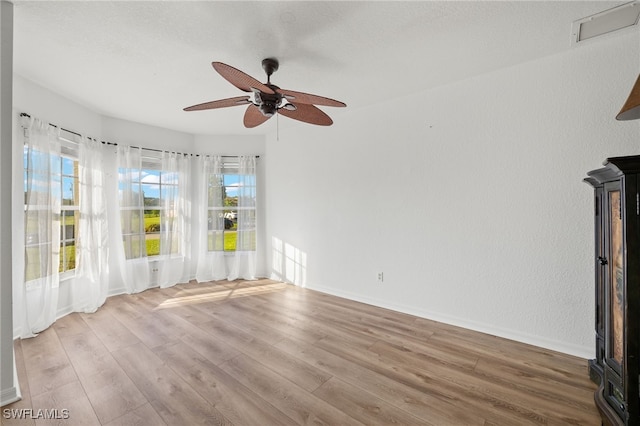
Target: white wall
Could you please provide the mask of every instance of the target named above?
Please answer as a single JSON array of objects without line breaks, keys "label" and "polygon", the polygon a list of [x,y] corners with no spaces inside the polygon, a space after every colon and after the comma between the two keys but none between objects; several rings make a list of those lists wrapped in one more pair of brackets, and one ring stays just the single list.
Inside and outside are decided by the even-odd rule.
[{"label": "white wall", "polygon": [[11,258],[12,246],[6,242],[12,240],[13,235],[11,202],[12,194],[11,186],[12,178],[11,174],[12,166],[12,124],[13,40],[13,4],[1,0],[0,5],[0,132],[0,239],[3,243],[0,247],[0,407],[20,399],[19,384],[17,380],[14,358],[12,331],[12,276],[14,272]]},{"label": "white wall", "polygon": [[194,136],[190,134],[143,124],[116,118],[103,116],[101,121],[102,125],[102,136],[103,140],[120,145],[126,145],[163,150],[174,151],[185,153],[192,153],[194,145]]},{"label": "white wall", "polygon": [[265,153],[265,136],[261,135],[196,135],[194,143],[194,152],[205,154],[234,155],[254,155],[263,156]]},{"label": "white wall", "polygon": [[14,88],[14,96],[13,109],[16,114],[24,113],[53,123],[63,128],[87,135],[91,137],[99,137],[102,132],[102,119],[101,115],[53,92],[15,73],[13,82]]},{"label": "white wall", "polygon": [[[581,181],[589,170],[598,168],[606,157],[638,153],[640,127],[637,122],[618,122],[613,119],[626,99],[640,68],[638,36],[636,32],[572,49],[566,53],[501,70],[411,96],[337,115],[332,129],[290,124],[281,126],[279,140],[267,139],[267,236],[274,245],[269,261],[271,276],[330,293],[586,357],[594,354],[593,212],[592,189]],[[377,282],[377,272],[384,272],[384,283]]]}]

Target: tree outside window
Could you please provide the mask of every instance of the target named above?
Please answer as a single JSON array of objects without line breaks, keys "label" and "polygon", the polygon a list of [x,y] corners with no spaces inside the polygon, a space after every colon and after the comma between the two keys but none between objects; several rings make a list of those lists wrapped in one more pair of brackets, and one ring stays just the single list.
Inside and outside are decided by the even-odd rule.
[{"label": "tree outside window", "polygon": [[[128,174],[128,183],[132,186],[131,191],[124,191],[123,182],[119,182],[121,198],[121,217],[123,240],[125,251],[125,258],[130,259],[157,256],[161,254],[161,247],[162,233],[167,231],[163,228],[166,224],[170,229],[173,218],[165,210],[165,197],[171,191],[177,191],[178,183],[173,174],[157,169],[149,168],[137,170],[119,168],[119,175]],[[180,252],[178,238],[174,238],[170,241],[171,247],[163,252],[174,254]]]},{"label": "tree outside window", "polygon": [[[243,214],[245,218],[252,218],[253,250],[255,250],[255,176],[250,179],[239,175],[236,168],[225,166],[225,174],[211,174],[209,178],[208,195],[208,251],[215,251],[223,250],[228,252],[235,251],[237,247],[238,225],[239,214]],[[249,207],[239,207],[239,186],[244,184],[242,193],[249,194],[250,202],[245,202]]]}]

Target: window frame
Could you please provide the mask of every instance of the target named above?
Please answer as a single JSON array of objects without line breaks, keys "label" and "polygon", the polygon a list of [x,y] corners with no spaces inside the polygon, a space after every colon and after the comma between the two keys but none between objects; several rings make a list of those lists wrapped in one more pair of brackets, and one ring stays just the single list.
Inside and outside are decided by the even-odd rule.
[{"label": "window frame", "polygon": [[[222,220],[224,224],[222,227],[222,250],[216,249],[216,244],[211,245],[210,238],[216,239],[216,233],[221,230],[207,228],[207,253],[222,252],[226,255],[231,256],[235,254],[237,247],[235,237],[233,240],[233,249],[227,249],[228,243],[227,238],[231,239],[230,235],[237,235],[237,222],[240,210],[253,211],[255,223],[253,232],[257,234],[257,175],[254,175],[253,189],[253,207],[238,207],[239,195],[235,196],[236,201],[235,205],[225,205],[225,201],[233,197],[228,196],[228,189],[234,187],[234,183],[238,183],[240,174],[239,167],[239,163],[237,159],[223,159],[220,174],[214,172],[210,172],[207,177],[207,189],[206,212],[207,221],[211,222],[212,214]],[[217,193],[212,182],[217,182],[220,189],[219,193],[222,197],[221,203],[222,207],[212,205],[211,195]],[[225,220],[228,219],[234,221],[232,229],[227,229]],[[231,181],[233,176],[238,176],[237,182],[227,182],[228,177]],[[254,244],[253,251],[257,251],[257,240]],[[227,215],[233,215],[229,219]]]},{"label": "window frame", "polygon": [[[77,256],[76,248],[78,232],[80,223],[79,210],[79,152],[77,143],[59,136],[61,150],[59,155],[42,154],[48,156],[50,164],[55,160],[57,164],[56,169],[49,174],[50,183],[52,177],[57,177],[60,187],[60,200],[59,233],[60,237],[58,273],[60,281],[75,277],[77,266],[76,262]],[[33,243],[29,243],[29,235],[26,231],[28,219],[27,214],[27,182],[34,170],[29,168],[27,159],[28,151],[27,144],[23,144],[23,184],[24,202],[23,207],[25,224],[24,243],[25,252],[30,248],[52,244],[51,240]],[[64,184],[69,181],[73,182],[72,195],[73,204],[64,204],[65,196]],[[64,218],[73,216],[73,235],[71,239],[66,236],[67,231]],[[34,282],[44,277],[42,276],[28,278],[29,265],[27,256],[25,256],[25,283]],[[65,261],[68,247],[74,247],[73,268],[68,268],[69,263]],[[65,173],[64,160],[71,160],[71,174]],[[35,209],[49,208],[42,206],[34,206]]]},{"label": "window frame", "polygon": [[[70,275],[75,275],[77,256],[77,238],[80,225],[79,190],[79,160],[76,149],[74,158],[63,148],[63,152],[61,155],[61,187],[60,222],[61,231],[60,240],[60,262],[64,265],[64,259],[67,255],[66,248],[72,246],[65,243],[69,242],[73,242],[74,252],[73,268],[66,268],[59,272],[61,280]],[[64,204],[64,196],[65,192],[64,187],[65,178],[73,180],[73,189],[72,194],[73,200],[73,204],[67,205]],[[73,220],[73,238],[66,238],[67,228],[64,218],[68,216],[71,211]],[[73,173],[70,175],[64,173],[64,159],[72,160]]]},{"label": "window frame", "polygon": [[[163,175],[173,173],[162,169],[162,158],[144,155],[140,169],[130,169],[137,173],[138,178],[131,184],[136,185],[141,197],[139,198],[142,204],[135,206],[124,206],[120,205],[120,215],[124,211],[137,211],[139,219],[139,224],[137,232],[131,232],[125,233],[121,224],[122,240],[124,248],[125,257],[127,261],[141,259],[145,257],[152,261],[167,256],[182,256],[184,248],[179,245],[174,249],[173,241],[171,241],[171,248],[170,253],[163,254],[162,246],[163,234],[163,221],[165,209],[163,195],[166,191],[167,187],[179,188],[179,182],[173,183],[169,183],[163,180]],[[132,238],[144,238],[145,242],[145,251],[134,257],[127,257],[126,255],[134,250],[127,250],[126,243],[127,237]],[[147,231],[148,227],[144,225],[147,212],[158,211],[158,219],[159,217],[158,229],[153,231]],[[151,239],[158,241],[158,249],[149,254],[148,236],[155,236]],[[158,187],[152,191],[157,192],[157,197],[149,197],[145,196],[145,187],[149,188],[156,186]],[[157,176],[157,182],[145,182],[144,179],[152,175]],[[118,173],[121,174],[125,168],[118,166]],[[149,199],[155,200],[153,204],[146,204]],[[117,183],[120,185],[121,181]]]}]

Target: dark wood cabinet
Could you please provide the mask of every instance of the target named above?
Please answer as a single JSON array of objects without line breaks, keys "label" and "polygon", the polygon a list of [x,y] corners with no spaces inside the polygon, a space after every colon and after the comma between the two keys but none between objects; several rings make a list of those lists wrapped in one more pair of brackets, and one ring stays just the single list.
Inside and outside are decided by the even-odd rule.
[{"label": "dark wood cabinet", "polygon": [[589,362],[589,371],[591,379],[600,385],[595,394],[595,402],[605,425],[636,425],[640,424],[640,247],[640,156],[608,158],[602,168],[589,172],[585,181],[594,187],[595,249],[595,338],[596,357]]}]

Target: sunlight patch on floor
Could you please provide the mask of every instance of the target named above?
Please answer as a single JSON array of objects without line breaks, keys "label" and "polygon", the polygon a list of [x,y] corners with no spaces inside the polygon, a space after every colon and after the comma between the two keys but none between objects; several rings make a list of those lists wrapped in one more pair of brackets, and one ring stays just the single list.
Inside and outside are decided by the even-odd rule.
[{"label": "sunlight patch on floor", "polygon": [[218,288],[210,293],[176,297],[171,298],[159,304],[156,309],[163,309],[187,305],[203,303],[249,296],[280,291],[286,288],[288,284],[282,283],[274,283],[265,285],[236,288],[231,288],[221,291]]}]

